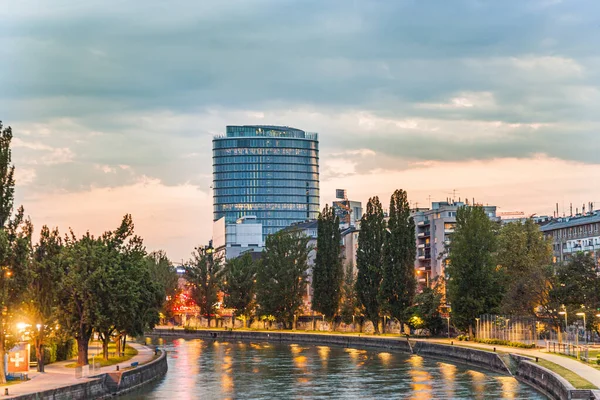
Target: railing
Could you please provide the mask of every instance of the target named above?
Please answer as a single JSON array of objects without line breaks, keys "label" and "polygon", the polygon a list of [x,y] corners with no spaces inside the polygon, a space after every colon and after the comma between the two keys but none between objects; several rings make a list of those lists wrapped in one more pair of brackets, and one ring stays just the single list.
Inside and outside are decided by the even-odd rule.
[{"label": "railing", "polygon": [[546,341],[546,348],[547,352],[549,352],[561,354],[574,357],[578,359],[582,359],[587,362],[589,361],[589,346],[575,345],[570,343],[566,343]]}]

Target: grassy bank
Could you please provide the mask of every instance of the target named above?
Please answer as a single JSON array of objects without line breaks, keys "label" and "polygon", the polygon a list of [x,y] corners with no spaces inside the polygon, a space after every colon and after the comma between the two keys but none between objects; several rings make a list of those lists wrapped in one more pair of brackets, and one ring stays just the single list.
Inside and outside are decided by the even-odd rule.
[{"label": "grassy bank", "polygon": [[[101,367],[105,367],[115,365],[129,360],[138,354],[138,351],[134,348],[128,345],[126,346],[125,350],[124,355],[119,357],[115,355],[116,351],[116,347],[114,343],[109,343],[109,357],[106,361],[102,356],[101,349],[98,355],[94,354],[88,357],[88,361],[90,365],[94,363]],[[78,365],[76,362],[65,365],[65,367],[70,368],[74,368]]]}]

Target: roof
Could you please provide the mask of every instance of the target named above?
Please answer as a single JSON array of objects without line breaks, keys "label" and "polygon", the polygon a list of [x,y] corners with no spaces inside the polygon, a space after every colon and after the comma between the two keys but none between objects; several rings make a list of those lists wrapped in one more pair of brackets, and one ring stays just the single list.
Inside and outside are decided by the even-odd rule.
[{"label": "roof", "polygon": [[600,222],[600,212],[596,210],[593,214],[583,215],[585,216],[567,217],[559,218],[548,223],[540,227],[541,231],[545,232],[563,228],[571,227],[593,223]]}]

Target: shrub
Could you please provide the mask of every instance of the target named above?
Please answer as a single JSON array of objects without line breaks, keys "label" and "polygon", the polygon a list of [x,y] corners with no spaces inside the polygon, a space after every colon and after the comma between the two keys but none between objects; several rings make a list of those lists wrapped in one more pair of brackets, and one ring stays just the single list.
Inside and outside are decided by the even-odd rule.
[{"label": "shrub", "polygon": [[531,349],[531,348],[535,348],[535,344],[527,344],[523,343],[497,339],[479,339],[474,341],[485,344],[494,345],[500,345],[512,347]]}]

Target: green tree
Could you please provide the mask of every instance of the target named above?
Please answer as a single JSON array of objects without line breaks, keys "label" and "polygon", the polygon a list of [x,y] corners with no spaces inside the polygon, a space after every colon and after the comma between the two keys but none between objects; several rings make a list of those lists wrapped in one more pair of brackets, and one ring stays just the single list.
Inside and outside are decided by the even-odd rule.
[{"label": "green tree", "polygon": [[548,303],[548,296],[550,285],[549,280],[551,276],[552,249],[549,241],[545,239],[537,224],[532,219],[528,219],[524,224],[520,222],[510,223],[502,227],[498,239],[497,264],[501,266],[504,277],[506,290],[503,297],[501,311],[506,314],[521,315],[535,315],[535,311],[538,306],[546,307]]},{"label": "green tree", "polygon": [[223,300],[225,307],[233,309],[232,320],[232,326],[234,326],[235,318],[239,316],[243,316],[245,322],[249,320],[255,306],[254,301],[255,297],[256,277],[256,264],[253,260],[251,254],[247,253],[239,257],[228,260],[224,269],[222,290],[224,294]]},{"label": "green tree", "polygon": [[287,328],[291,328],[296,314],[303,303],[303,295],[305,291],[308,265],[308,256],[310,249],[308,245],[310,239],[296,231],[283,230],[267,237],[262,259],[257,270],[257,300],[260,314],[264,316],[272,315]]},{"label": "green tree", "polygon": [[165,301],[161,310],[161,313],[167,317],[171,317],[171,309],[166,305],[178,294],[178,281],[179,277],[175,268],[173,267],[166,254],[163,250],[151,252],[146,258],[147,267],[151,277],[152,281],[158,283],[161,291],[165,293]]},{"label": "green tree", "polygon": [[448,276],[447,287],[454,325],[459,329],[472,331],[472,327],[476,317],[484,313],[492,313],[497,312],[502,298],[501,276],[496,267],[494,256],[496,249],[496,242],[495,223],[490,220],[481,206],[467,207],[459,207],[457,212],[455,232],[452,236],[449,248],[449,257],[450,263],[446,270]]},{"label": "green tree", "polygon": [[366,208],[366,212],[361,221],[361,227],[358,239],[357,266],[358,271],[356,283],[356,290],[358,299],[364,310],[365,317],[373,323],[376,335],[380,332],[378,325],[381,309],[381,305],[379,299],[379,292],[382,281],[383,267],[383,253],[386,231],[383,209],[377,195],[369,200]]},{"label": "green tree", "polygon": [[344,272],[343,270],[342,255],[340,249],[341,236],[339,228],[339,218],[332,207],[326,206],[320,214],[318,218],[317,251],[314,265],[312,269],[312,281],[313,291],[312,308],[316,311],[324,314],[325,318],[333,321],[335,316],[338,312],[341,296],[341,289]]},{"label": "green tree", "polygon": [[25,300],[25,313],[30,315],[32,324],[36,327],[34,337],[34,345],[38,362],[38,372],[44,372],[44,347],[56,332],[57,312],[60,285],[58,284],[62,279],[62,252],[63,246],[58,227],[51,231],[47,226],[43,226],[40,233],[40,238],[33,250],[33,255],[30,266],[30,280]]},{"label": "green tree", "polygon": [[422,292],[415,296],[415,302],[413,318],[411,318],[411,321],[417,321],[421,322],[421,326],[412,326],[415,328],[426,328],[434,336],[439,334],[443,327],[443,320],[439,311],[441,303],[442,295],[436,288],[425,287]]},{"label": "green tree", "polygon": [[416,254],[415,231],[415,225],[410,213],[410,209],[407,197],[407,193],[403,190],[396,190],[391,196],[389,212],[388,233],[385,237],[384,246],[384,257],[382,275],[382,283],[379,295],[382,307],[392,318],[396,318],[403,326],[410,317],[416,289],[416,282],[414,265]]},{"label": "green tree", "polygon": [[[563,311],[566,307],[567,315],[574,317],[577,312],[586,312],[587,329],[592,329],[595,315],[600,307],[600,279],[593,257],[589,254],[579,252],[574,254],[568,262],[562,265],[557,268],[556,283],[551,293],[554,307],[558,311]],[[562,317],[557,319],[557,324],[562,324]]]},{"label": "green tree", "polygon": [[344,274],[344,277],[342,285],[342,294],[340,312],[341,319],[346,324],[354,323],[354,316],[358,313],[356,289],[355,287],[356,283],[356,278],[353,267],[351,263],[347,263]]},{"label": "green tree", "polygon": [[[0,315],[0,362],[0,371],[4,371],[4,356],[6,352],[8,323],[12,315],[21,304],[30,279],[29,269],[32,247],[32,234],[33,228],[30,221],[25,220],[23,207],[19,207],[15,215],[13,215],[15,183],[14,176],[15,167],[12,163],[11,142],[13,137],[11,127],[4,127],[0,120],[0,263],[1,267],[0,276],[0,307],[3,311]],[[6,383],[6,378],[4,373],[0,373],[0,383]]]},{"label": "green tree", "polygon": [[216,314],[216,308],[218,300],[218,293],[221,286],[222,268],[220,257],[214,257],[211,248],[207,249],[197,247],[192,254],[192,258],[185,269],[185,276],[190,288],[191,297],[199,308],[201,314],[207,318],[210,326],[210,317]]},{"label": "green tree", "polygon": [[98,289],[103,287],[105,280],[105,248],[101,238],[96,238],[88,232],[78,239],[72,231],[65,239],[63,274],[63,279],[60,286],[58,311],[61,327],[77,340],[78,354],[77,365],[82,366],[88,364],[88,345],[96,322],[97,310]]}]

